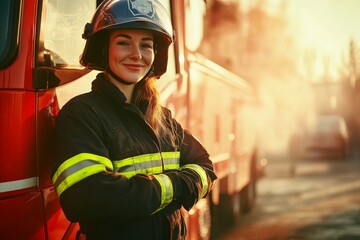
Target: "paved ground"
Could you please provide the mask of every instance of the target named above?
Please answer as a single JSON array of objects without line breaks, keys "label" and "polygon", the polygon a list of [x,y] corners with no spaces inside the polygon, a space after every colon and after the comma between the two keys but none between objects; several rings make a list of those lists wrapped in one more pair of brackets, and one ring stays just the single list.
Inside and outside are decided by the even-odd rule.
[{"label": "paved ground", "polygon": [[295,174],[292,174],[291,165],[284,161],[270,162],[267,171],[267,176],[258,182],[258,195],[256,208],[249,214],[245,216],[235,229],[229,229],[216,239],[227,240],[351,240],[360,239],[360,160],[337,161],[333,160],[311,161],[303,161],[295,164]]}]

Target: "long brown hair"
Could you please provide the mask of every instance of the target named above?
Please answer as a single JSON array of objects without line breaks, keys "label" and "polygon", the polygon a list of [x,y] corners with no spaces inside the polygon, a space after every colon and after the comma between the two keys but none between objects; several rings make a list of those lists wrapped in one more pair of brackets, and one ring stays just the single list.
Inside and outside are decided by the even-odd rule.
[{"label": "long brown hair", "polygon": [[147,107],[144,114],[146,119],[150,125],[153,129],[159,140],[165,140],[163,136],[170,136],[171,144],[176,148],[176,143],[175,139],[177,135],[175,128],[172,123],[166,121],[166,118],[164,112],[160,103],[160,96],[158,91],[156,85],[157,78],[153,77],[148,78],[143,80],[137,83],[134,89],[131,102],[140,107],[144,100],[148,103]]}]

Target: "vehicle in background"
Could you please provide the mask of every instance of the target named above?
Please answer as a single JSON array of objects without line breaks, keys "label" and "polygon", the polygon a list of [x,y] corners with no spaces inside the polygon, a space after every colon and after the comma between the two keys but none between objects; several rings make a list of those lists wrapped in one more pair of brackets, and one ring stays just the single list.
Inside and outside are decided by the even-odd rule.
[{"label": "vehicle in background", "polygon": [[304,145],[304,152],[303,154],[304,158],[331,158],[344,159],[348,157],[349,151],[349,133],[348,128],[346,122],[342,116],[336,115],[319,115],[309,129],[305,136]]},{"label": "vehicle in background", "polygon": [[[75,239],[79,224],[68,222],[60,206],[59,201],[50,178],[50,169],[54,145],[53,138],[55,119],[59,110],[70,98],[90,90],[91,84],[97,73],[79,65],[78,60],[85,43],[81,37],[85,23],[91,21],[91,15],[102,0],[36,0],[32,1],[16,0],[1,0],[0,5],[0,26],[3,32],[0,42],[0,143],[0,227],[0,239],[33,239],[40,240]],[[210,152],[218,178],[210,195],[198,203],[186,216],[188,228],[188,240],[209,239],[212,231],[220,223],[233,223],[242,211],[249,211],[255,204],[257,172],[256,106],[255,95],[251,87],[246,81],[206,58],[197,52],[202,36],[202,20],[206,6],[204,0],[186,0],[180,1],[160,0],[170,12],[176,34],[176,40],[169,50],[168,70],[158,82],[163,104],[169,108],[177,120],[197,136]]]},{"label": "vehicle in background", "polygon": [[339,115],[332,115],[329,114],[316,116],[314,120],[310,122],[304,131],[295,135],[293,135],[291,145],[294,156],[296,151],[296,156],[305,159],[325,159],[329,158],[336,159],[344,159],[348,157],[350,152],[349,137],[349,131],[345,119]]}]

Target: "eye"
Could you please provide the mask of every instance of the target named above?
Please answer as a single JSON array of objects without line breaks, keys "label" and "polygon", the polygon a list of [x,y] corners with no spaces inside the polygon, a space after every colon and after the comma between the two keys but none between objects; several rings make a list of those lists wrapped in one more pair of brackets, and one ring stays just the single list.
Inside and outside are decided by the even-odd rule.
[{"label": "eye", "polygon": [[130,44],[128,42],[124,41],[119,41],[115,44],[123,46],[127,46]]},{"label": "eye", "polygon": [[142,48],[149,49],[153,49],[153,44],[143,43],[141,46]]}]

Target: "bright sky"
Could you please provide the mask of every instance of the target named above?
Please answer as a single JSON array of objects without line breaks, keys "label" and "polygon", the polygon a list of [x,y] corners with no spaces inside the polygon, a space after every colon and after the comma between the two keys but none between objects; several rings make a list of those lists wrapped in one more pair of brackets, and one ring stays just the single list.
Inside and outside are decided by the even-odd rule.
[{"label": "bright sky", "polygon": [[360,46],[360,0],[286,0],[289,4],[291,16],[293,16],[295,20],[295,24],[299,30],[299,43],[307,48],[316,49],[318,55],[324,54],[324,55],[332,57],[331,64],[339,64],[342,60],[342,55],[347,51],[350,39],[350,38],[354,39],[358,46]]}]

